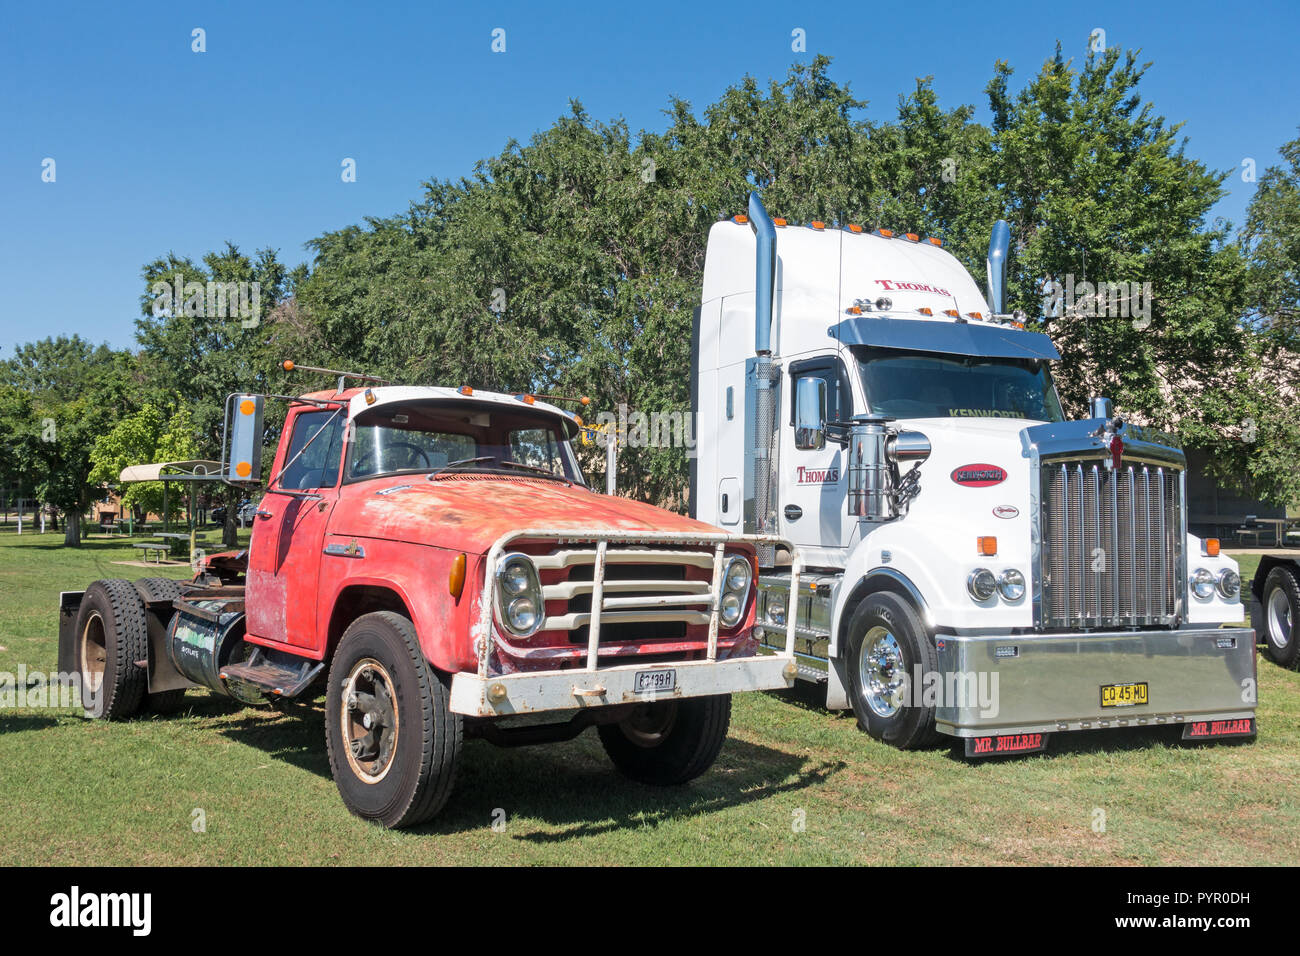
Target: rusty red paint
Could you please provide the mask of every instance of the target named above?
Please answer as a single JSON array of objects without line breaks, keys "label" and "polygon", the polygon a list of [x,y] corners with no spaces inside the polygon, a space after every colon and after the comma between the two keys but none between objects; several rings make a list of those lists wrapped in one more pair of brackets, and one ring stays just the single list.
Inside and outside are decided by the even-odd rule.
[{"label": "rusty red paint", "polygon": [[[429,480],[422,474],[378,477],[311,490],[312,498],[282,494],[272,485],[259,507],[270,517],[255,519],[247,563],[249,642],[277,647],[318,660],[328,656],[335,609],[357,588],[381,588],[396,595],[411,616],[425,654],[433,666],[450,673],[477,668],[473,636],[478,628],[487,550],[503,535],[524,527],[655,532],[716,532],[709,525],[639,502],[599,494],[584,487],[522,476],[460,473]],[[570,642],[568,633],[539,632],[524,642],[511,643],[494,631],[492,670],[497,673],[584,665],[585,645]],[[601,659],[670,654],[683,661],[705,657],[708,626],[690,625],[683,636],[602,644]],[[757,643],[752,634],[755,601],[753,594],[741,624],[719,634],[718,658],[754,655]],[[468,556],[464,594],[458,601],[445,587],[454,560],[461,552]],[[317,411],[316,405],[291,405],[282,434],[288,439],[299,415]],[[343,404],[361,389],[318,393],[306,397]],[[290,441],[284,440],[277,451],[270,475],[280,475]],[[709,580],[708,569],[688,568],[688,576]],[[511,546],[529,552],[549,549],[523,542]],[[340,546],[332,555],[324,551],[332,544]]]}]

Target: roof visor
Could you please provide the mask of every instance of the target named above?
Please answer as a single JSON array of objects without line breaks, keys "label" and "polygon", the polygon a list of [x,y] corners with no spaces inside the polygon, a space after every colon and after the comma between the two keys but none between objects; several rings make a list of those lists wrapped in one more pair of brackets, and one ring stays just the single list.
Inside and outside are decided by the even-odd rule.
[{"label": "roof visor", "polygon": [[917,351],[997,358],[1044,360],[1059,360],[1060,355],[1048,336],[1044,334],[990,325],[914,319],[854,318],[843,321],[829,328],[829,334],[845,345],[859,345]]}]

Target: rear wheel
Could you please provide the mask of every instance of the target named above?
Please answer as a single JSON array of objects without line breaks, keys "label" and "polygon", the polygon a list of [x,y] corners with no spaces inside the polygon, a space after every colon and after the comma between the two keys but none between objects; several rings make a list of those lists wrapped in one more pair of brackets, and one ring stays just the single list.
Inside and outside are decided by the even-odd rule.
[{"label": "rear wheel", "polygon": [[449,711],[449,687],[426,662],[410,620],[394,612],[376,612],[359,617],[345,632],[330,667],[326,704],[326,737],[333,777],[345,804],[352,813],[391,828],[414,826],[436,815],[450,796],[463,737],[462,717]]},{"label": "rear wheel", "polygon": [[147,660],[148,648],[147,616],[144,604],[132,583],[121,579],[106,579],[92,583],[83,596],[76,622],[76,659],[80,677],[82,705],[87,716],[109,720],[125,719],[137,711],[147,691],[147,670],[136,663]]},{"label": "rear wheel", "polygon": [[920,689],[911,685],[916,674],[936,674],[938,669],[937,652],[923,623],[911,604],[889,591],[868,595],[858,606],[849,621],[845,659],[848,671],[850,701],[861,729],[876,739],[900,749],[917,749],[937,742],[934,707],[923,705]]},{"label": "rear wheel", "polygon": [[655,785],[680,785],[699,776],[712,766],[726,738],[731,710],[730,695],[713,696],[640,704],[621,722],[598,726],[598,733],[605,750],[618,769],[627,776],[640,782]]},{"label": "rear wheel", "polygon": [[1300,578],[1294,568],[1283,565],[1272,569],[1266,578],[1261,601],[1264,627],[1262,636],[1265,655],[1276,664],[1287,668],[1296,669],[1300,664],[1300,635],[1296,632],[1300,623]]}]

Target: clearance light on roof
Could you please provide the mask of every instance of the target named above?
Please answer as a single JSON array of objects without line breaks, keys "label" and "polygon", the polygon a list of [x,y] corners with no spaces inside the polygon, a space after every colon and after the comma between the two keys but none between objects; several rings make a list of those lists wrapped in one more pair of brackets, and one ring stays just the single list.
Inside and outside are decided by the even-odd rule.
[{"label": "clearance light on roof", "polygon": [[915,242],[919,242],[919,235],[912,233],[906,233],[906,238],[910,241]]},{"label": "clearance light on roof", "polygon": [[533,405],[535,402],[535,397],[530,394],[515,394],[515,399],[529,405]]},{"label": "clearance light on roof", "polygon": [[942,240],[938,238],[934,237],[929,237],[927,240],[929,243],[937,247],[942,247]]},{"label": "clearance light on roof", "polygon": [[738,214],[733,217],[733,221],[738,224],[746,224],[748,221],[748,217],[743,214]]},{"label": "clearance light on roof", "polygon": [[927,316],[932,316],[933,314],[932,310],[927,307],[921,307],[916,310],[921,314]]},{"label": "clearance light on roof", "polygon": [[821,221],[814,220],[809,224],[811,228],[821,230],[825,228],[825,223]]},{"label": "clearance light on roof", "polygon": [[960,313],[954,309],[948,309],[944,310],[944,314],[950,317],[956,318],[960,318]]},{"label": "clearance light on roof", "polygon": [[473,388],[467,385],[463,385],[457,389],[458,393],[464,396],[473,396]]},{"label": "clearance light on roof", "polygon": [[892,230],[882,228],[877,230],[877,234],[883,237],[888,238],[892,238],[894,234]]},{"label": "clearance light on roof", "polygon": [[983,317],[982,313],[978,312],[968,312],[967,317],[982,321]]},{"label": "clearance light on roof", "polygon": [[846,311],[852,314],[859,315],[863,313],[863,309],[858,305],[852,305]]},{"label": "clearance light on roof", "polygon": [[785,227],[788,223],[786,219],[777,217],[773,219],[774,225],[778,227]]},{"label": "clearance light on roof", "polygon": [[850,232],[857,233],[863,233],[863,228],[859,225],[853,224],[849,224],[847,227]]},{"label": "clearance light on roof", "polygon": [[364,394],[365,400],[367,405],[372,405],[376,402],[377,398],[372,389],[367,388]]}]

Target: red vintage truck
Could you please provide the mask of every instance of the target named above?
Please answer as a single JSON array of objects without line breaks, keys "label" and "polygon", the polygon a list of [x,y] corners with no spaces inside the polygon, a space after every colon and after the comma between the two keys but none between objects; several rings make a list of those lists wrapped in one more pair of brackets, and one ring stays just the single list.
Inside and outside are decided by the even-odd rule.
[{"label": "red vintage truck", "polygon": [[[475,735],[504,746],[567,740],[593,725],[616,768],[642,783],[669,785],[686,782],[710,768],[726,736],[733,692],[790,687],[794,683],[793,630],[785,654],[758,656],[754,628],[756,536],[734,535],[649,505],[596,493],[585,484],[572,444],[582,424],[577,416],[533,397],[453,388],[365,384],[367,378],[337,373],[339,387],[292,398],[247,550],[207,556],[192,582],[103,580],[61,596],[60,671],[78,674],[87,715],[120,720],[142,709],[171,710],[188,687],[201,686],[248,703],[324,694],[326,741],[335,782],[352,812],[390,827],[410,826],[433,817],[448,800],[464,738]],[[233,484],[259,481],[264,402],[281,397],[246,394],[228,399],[223,475]]]}]

